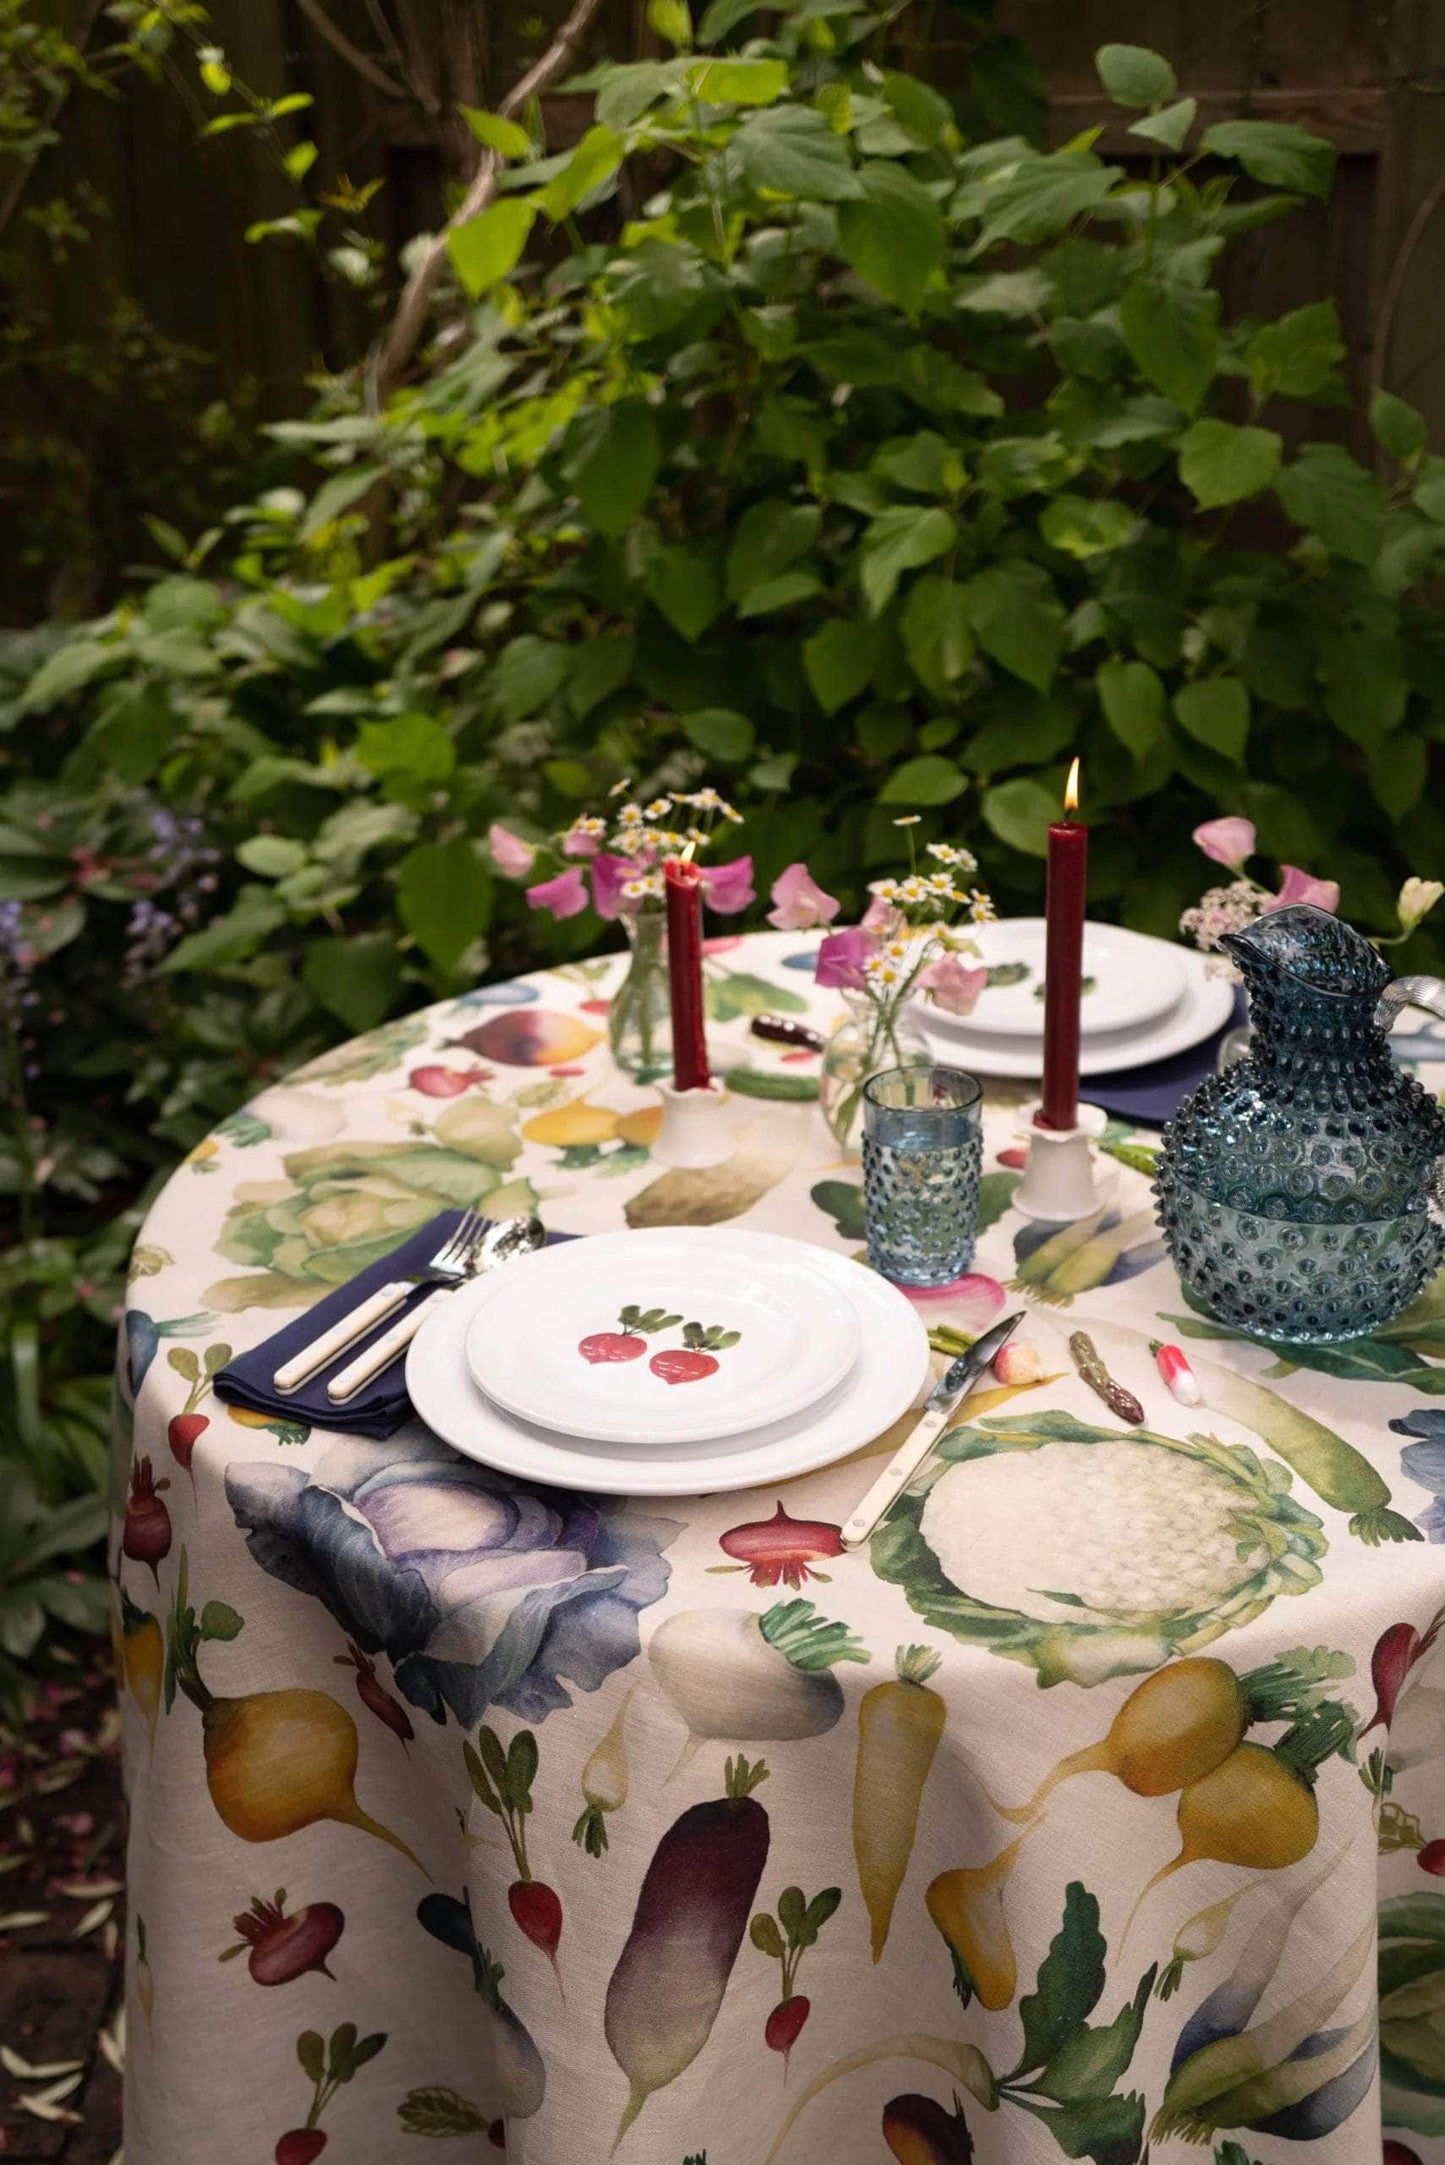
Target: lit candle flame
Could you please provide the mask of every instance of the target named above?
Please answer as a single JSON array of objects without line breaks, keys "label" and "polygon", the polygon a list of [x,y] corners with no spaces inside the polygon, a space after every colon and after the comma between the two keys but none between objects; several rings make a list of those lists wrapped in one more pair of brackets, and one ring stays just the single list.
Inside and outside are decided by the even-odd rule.
[{"label": "lit candle flame", "polygon": [[1079,808],[1079,788],[1080,760],[1076,756],[1072,763],[1065,788],[1063,804],[1066,818],[1074,818]]}]

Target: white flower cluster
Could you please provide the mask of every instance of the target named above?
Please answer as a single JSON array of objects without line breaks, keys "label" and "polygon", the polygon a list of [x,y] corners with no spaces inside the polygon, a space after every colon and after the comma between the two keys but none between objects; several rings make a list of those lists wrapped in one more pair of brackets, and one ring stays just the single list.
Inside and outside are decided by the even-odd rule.
[{"label": "white flower cluster", "polygon": [[[607,821],[594,815],[578,817],[561,839],[566,855],[584,856],[605,849],[650,865],[707,847],[717,821],[741,825],[743,816],[710,785],[693,792],[674,792],[643,805],[629,798],[616,808],[610,832]],[[661,825],[678,807],[688,807],[695,817],[685,829]],[[631,899],[661,891],[650,886],[628,884],[623,890]],[[625,780],[613,786],[609,796],[625,798],[631,781]]]}]

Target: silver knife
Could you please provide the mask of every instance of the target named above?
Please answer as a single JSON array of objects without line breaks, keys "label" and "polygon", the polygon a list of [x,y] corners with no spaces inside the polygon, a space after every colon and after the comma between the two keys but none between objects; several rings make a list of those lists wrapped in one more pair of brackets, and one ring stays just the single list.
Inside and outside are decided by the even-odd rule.
[{"label": "silver knife", "polygon": [[1019,1310],[987,1332],[950,1365],[928,1398],[924,1413],[894,1457],[841,1529],[845,1548],[860,1547],[925,1460],[948,1425],[959,1403],[1017,1329],[1027,1311]]}]

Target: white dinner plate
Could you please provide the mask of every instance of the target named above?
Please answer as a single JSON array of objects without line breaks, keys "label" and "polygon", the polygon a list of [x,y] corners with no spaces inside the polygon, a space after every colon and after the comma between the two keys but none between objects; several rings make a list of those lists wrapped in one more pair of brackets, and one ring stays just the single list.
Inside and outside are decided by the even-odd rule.
[{"label": "white dinner plate", "polygon": [[439,1436],[469,1458],[526,1480],[583,1491],[629,1495],[694,1495],[749,1488],[787,1480],[842,1459],[880,1434],[918,1399],[930,1374],[926,1327],[908,1298],[869,1269],[831,1251],[817,1249],[811,1257],[852,1309],[860,1332],[860,1350],[852,1372],[825,1398],[791,1419],[754,1432],[662,1449],[560,1437],[511,1417],[481,1394],[468,1372],[464,1345],[477,1307],[489,1289],[486,1279],[462,1287],[432,1313],[414,1341],[407,1356],[406,1385],[419,1417]]},{"label": "white dinner plate", "polygon": [[[1142,1067],[1192,1048],[1226,1025],[1233,1010],[1234,986],[1229,980],[1207,975],[1205,955],[1180,948],[1186,986],[1177,1007],[1158,1020],[1137,1030],[1118,1031],[1082,1040],[1080,1070],[1082,1077],[1112,1075]],[[968,1020],[949,1017],[929,1008],[913,1009],[928,1037],[936,1060],[983,1075],[1003,1078],[1036,1079],[1042,1071],[1042,1042],[980,1037],[970,1033]]]},{"label": "white dinner plate", "polygon": [[540,1250],[490,1277],[467,1334],[466,1351],[471,1377],[491,1401],[534,1426],[595,1441],[668,1445],[736,1434],[790,1417],[834,1390],[857,1359],[860,1333],[856,1313],[814,1261],[819,1249],[774,1233],[684,1226],[619,1232]]},{"label": "white dinner plate", "polygon": [[[1081,1004],[1081,1037],[1139,1028],[1163,1017],[1178,1005],[1186,989],[1185,949],[1166,941],[1118,927],[1086,924],[1083,963],[1085,990]],[[994,979],[965,1020],[970,1036],[1042,1039],[1046,925],[1042,917],[998,920],[969,930]]]}]

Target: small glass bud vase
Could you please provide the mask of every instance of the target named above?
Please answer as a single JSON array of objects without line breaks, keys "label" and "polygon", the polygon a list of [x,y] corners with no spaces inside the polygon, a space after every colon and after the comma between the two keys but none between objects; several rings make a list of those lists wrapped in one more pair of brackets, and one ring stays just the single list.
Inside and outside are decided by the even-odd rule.
[{"label": "small glass bud vase", "polygon": [[858,993],[843,993],[847,1013],[834,1030],[825,1046],[820,1077],[820,1100],[823,1114],[842,1152],[856,1156],[860,1150],[864,1083],[881,1071],[929,1063],[932,1057],[927,1038],[906,1002],[883,1006]]},{"label": "small glass bud vase", "polygon": [[620,1070],[646,1083],[671,1072],[672,1058],[670,999],[665,916],[661,911],[644,911],[622,918],[630,949],[629,968],[609,1006],[608,1027],[612,1057]]}]

